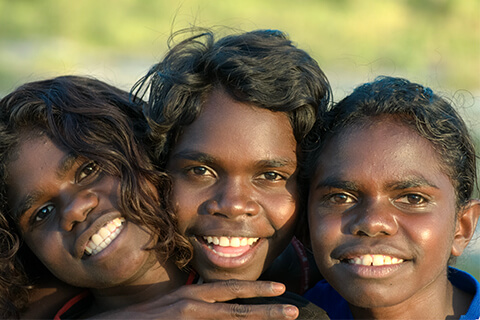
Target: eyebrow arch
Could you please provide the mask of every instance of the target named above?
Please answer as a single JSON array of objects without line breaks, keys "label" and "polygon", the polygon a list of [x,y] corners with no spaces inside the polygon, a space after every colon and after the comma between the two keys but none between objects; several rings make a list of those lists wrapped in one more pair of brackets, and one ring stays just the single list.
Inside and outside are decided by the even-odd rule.
[{"label": "eyebrow arch", "polygon": [[256,163],[257,166],[262,167],[266,167],[279,168],[283,167],[290,166],[296,167],[297,165],[296,161],[291,160],[293,159],[283,158],[277,158],[273,159],[261,160]]},{"label": "eyebrow arch", "polygon": [[176,160],[190,160],[195,161],[206,164],[212,164],[216,162],[216,158],[206,153],[199,152],[187,150],[179,152],[171,156],[171,159]]},{"label": "eyebrow arch", "polygon": [[422,177],[411,177],[413,178],[408,178],[404,180],[387,184],[387,188],[389,189],[396,190],[400,190],[412,188],[425,187],[430,187],[438,189],[438,186],[430,182],[426,179]]},{"label": "eyebrow arch", "polygon": [[358,186],[355,182],[343,180],[331,177],[327,177],[327,178],[319,182],[315,187],[315,189],[328,188],[332,188],[344,190],[352,192],[356,192],[360,190]]},{"label": "eyebrow arch", "polygon": [[[206,153],[187,150],[173,154],[171,159],[178,160],[182,159],[196,161],[204,164],[211,165],[219,162],[219,160],[211,155]],[[275,159],[270,159],[260,160],[255,163],[256,166],[261,167],[271,167],[276,168],[288,166],[292,166],[297,167],[296,158],[294,160],[286,158],[277,158]]]},{"label": "eyebrow arch", "polygon": [[[40,190],[35,190],[32,192],[27,194],[20,200],[19,205],[14,208],[12,217],[13,216],[18,222],[25,213],[27,211],[42,197],[44,193]],[[58,168],[55,173],[56,177],[59,179],[63,179],[71,168],[72,168],[78,158],[78,156],[73,153],[68,153],[60,162]]]}]

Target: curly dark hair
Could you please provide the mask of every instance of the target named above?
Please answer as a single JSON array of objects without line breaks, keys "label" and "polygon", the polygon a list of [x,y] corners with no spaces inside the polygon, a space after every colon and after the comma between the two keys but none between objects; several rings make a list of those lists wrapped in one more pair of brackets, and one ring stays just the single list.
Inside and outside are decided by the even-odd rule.
[{"label": "curly dark hair", "polygon": [[301,141],[312,127],[316,119],[321,118],[330,101],[331,90],[327,79],[315,60],[308,54],[294,45],[283,32],[276,30],[259,30],[226,36],[217,40],[213,32],[205,29],[187,29],[171,35],[169,45],[179,35],[192,31],[193,35],[171,47],[163,60],[153,66],[145,76],[136,83],[132,90],[133,95],[141,99],[149,91],[149,97],[145,112],[154,123],[152,127],[152,136],[155,162],[163,168],[184,127],[192,123],[200,114],[207,97],[215,88],[223,89],[235,100],[273,111],[286,113],[290,120],[297,142]]},{"label": "curly dark hair", "polygon": [[[121,178],[120,205],[127,220],[145,226],[158,236],[158,240],[152,247],[162,259],[174,258],[179,267],[186,266],[191,256],[191,246],[176,230],[176,219],[170,204],[171,181],[166,174],[155,169],[146,151],[148,125],[142,110],[141,102],[132,103],[128,93],[93,78],[74,76],[62,76],[52,79],[28,83],[21,86],[0,101],[0,196],[1,222],[5,220],[8,226],[1,226],[2,263],[0,273],[0,281],[5,280],[9,285],[2,284],[0,297],[8,297],[4,316],[15,315],[15,310],[11,307],[21,308],[25,302],[25,278],[21,276],[21,271],[28,268],[23,262],[28,251],[18,250],[20,234],[15,226],[15,220],[11,215],[6,198],[8,187],[6,183],[8,176],[7,166],[14,156],[18,145],[27,133],[34,134],[40,132],[68,150],[98,163],[106,174]],[[158,194],[152,190],[151,185],[156,185]],[[7,278],[10,273],[16,277]]]},{"label": "curly dark hair", "polygon": [[442,168],[449,177],[455,189],[458,209],[464,206],[472,196],[476,181],[476,154],[473,141],[465,123],[451,104],[445,99],[433,93],[431,89],[402,78],[388,77],[377,77],[373,82],[364,84],[358,87],[348,96],[335,105],[327,114],[325,120],[315,126],[304,143],[304,149],[307,153],[305,165],[302,169],[302,178],[307,181],[313,176],[323,147],[327,141],[347,127],[380,116],[390,116],[410,127],[432,144],[442,164]]}]

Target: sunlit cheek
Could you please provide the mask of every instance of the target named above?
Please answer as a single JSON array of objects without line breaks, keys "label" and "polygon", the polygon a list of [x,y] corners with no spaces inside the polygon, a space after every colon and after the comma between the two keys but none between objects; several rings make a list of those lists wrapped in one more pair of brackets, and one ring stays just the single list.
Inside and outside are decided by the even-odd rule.
[{"label": "sunlit cheek", "polygon": [[[285,228],[293,228],[296,223],[297,223],[299,216],[297,201],[294,197],[289,194],[287,195],[281,195],[276,197],[272,197],[267,201],[262,201],[258,204],[267,212],[268,218],[277,230]],[[265,200],[265,197],[262,198]]]},{"label": "sunlit cheek", "polygon": [[412,234],[416,239],[415,241],[419,246],[423,248],[423,253],[428,260],[437,260],[431,263],[442,264],[446,265],[449,257],[450,257],[453,238],[453,232],[448,228],[443,227],[443,229],[441,225],[430,225],[432,227],[418,230]]}]

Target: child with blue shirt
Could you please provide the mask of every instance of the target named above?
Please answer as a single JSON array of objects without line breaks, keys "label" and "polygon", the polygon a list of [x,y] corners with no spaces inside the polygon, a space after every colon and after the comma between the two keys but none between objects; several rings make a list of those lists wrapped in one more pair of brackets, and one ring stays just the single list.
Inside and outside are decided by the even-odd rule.
[{"label": "child with blue shirt", "polygon": [[476,179],[476,159],[474,146],[464,122],[450,104],[427,88],[400,78],[382,77],[361,86],[331,109],[324,123],[319,123],[307,141],[305,150],[309,150],[303,176],[309,177],[308,219],[313,250],[318,267],[325,278],[306,294],[307,298],[326,310],[331,319],[478,319],[480,315],[479,283],[471,275],[450,266],[456,257],[461,255],[474,233],[480,213],[479,201],[471,198]]}]

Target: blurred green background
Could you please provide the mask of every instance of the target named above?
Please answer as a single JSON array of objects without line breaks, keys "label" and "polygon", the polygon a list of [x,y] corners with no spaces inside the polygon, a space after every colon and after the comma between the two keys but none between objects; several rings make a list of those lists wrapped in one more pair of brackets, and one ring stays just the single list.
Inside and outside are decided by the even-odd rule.
[{"label": "blurred green background", "polygon": [[[480,0],[269,0],[222,0],[189,0],[177,1],[155,0],[82,0],[78,1],[56,0],[0,0],[0,97],[24,82],[65,74],[82,74],[91,75],[127,90],[165,53],[167,40],[172,32],[189,26],[216,27],[223,34],[240,30],[244,31],[261,28],[279,29],[285,31],[297,45],[315,57],[330,80],[337,101],[362,82],[373,80],[378,75],[402,76],[430,87],[456,104],[475,133],[478,142],[480,135],[480,13]],[[480,236],[478,231],[476,239],[458,262],[458,266],[470,272],[480,279]]]}]

